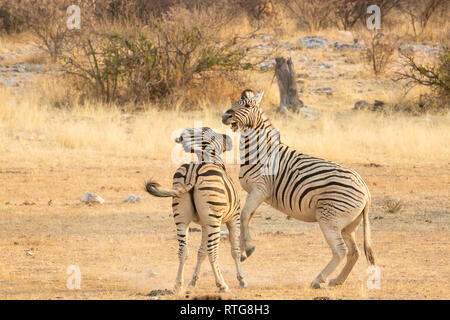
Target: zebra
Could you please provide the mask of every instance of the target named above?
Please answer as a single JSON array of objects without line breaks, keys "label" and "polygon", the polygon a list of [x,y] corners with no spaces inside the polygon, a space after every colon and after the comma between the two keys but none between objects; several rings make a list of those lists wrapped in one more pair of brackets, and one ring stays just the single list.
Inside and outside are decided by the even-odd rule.
[{"label": "zebra", "polygon": [[241,260],[244,260],[251,255],[255,248],[251,243],[249,223],[261,203],[265,202],[282,212],[301,221],[318,223],[332,252],[332,259],[311,283],[311,288],[320,288],[320,284],[326,282],[328,277],[346,256],[346,263],[338,276],[329,282],[330,287],[344,283],[359,257],[359,250],[355,241],[355,231],[362,219],[364,228],[364,249],[367,261],[374,266],[375,261],[370,242],[369,210],[371,199],[369,189],[358,173],[335,163],[301,153],[280,142],[278,131],[272,125],[259,105],[264,93],[254,94],[253,90],[247,89],[241,93],[241,99],[236,102],[222,116],[222,123],[230,126],[233,131],[241,130],[240,149],[241,160],[239,176],[240,185],[249,193],[241,213]]},{"label": "zebra", "polygon": [[173,197],[172,206],[173,216],[177,229],[179,267],[175,287],[175,292],[183,291],[184,275],[183,270],[188,254],[187,244],[188,240],[187,230],[191,221],[200,224],[202,229],[202,238],[194,273],[188,287],[195,287],[199,276],[201,265],[207,254],[209,258],[219,292],[226,292],[230,290],[225,282],[218,266],[218,250],[221,234],[220,225],[226,223],[229,233],[229,237],[231,244],[231,254],[234,259],[240,288],[247,287],[240,264],[240,247],[239,243],[240,229],[240,203],[237,189],[226,171],[222,157],[222,153],[232,148],[232,139],[227,135],[218,133],[207,127],[201,128],[186,128],[175,141],[183,146],[184,151],[196,154],[198,161],[184,164],[177,169],[173,177],[173,189],[169,190],[158,189],[159,185],[153,181],[147,181],[145,190],[153,196],[162,197]]}]

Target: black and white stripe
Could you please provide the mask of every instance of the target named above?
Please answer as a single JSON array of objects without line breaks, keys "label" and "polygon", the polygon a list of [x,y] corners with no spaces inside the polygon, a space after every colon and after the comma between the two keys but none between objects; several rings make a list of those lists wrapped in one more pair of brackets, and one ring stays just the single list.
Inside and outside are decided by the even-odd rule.
[{"label": "black and white stripe", "polygon": [[147,181],[146,190],[152,195],[162,197],[173,197],[172,207],[174,220],[177,228],[177,237],[179,245],[179,266],[175,289],[178,291],[182,289],[184,280],[183,271],[188,252],[187,247],[188,235],[187,231],[190,223],[195,222],[202,226],[202,241],[198,253],[198,260],[190,285],[195,287],[201,265],[207,254],[209,258],[219,291],[227,291],[228,287],[224,281],[217,262],[220,239],[220,228],[222,223],[226,223],[231,244],[231,252],[236,264],[238,279],[241,287],[247,287],[240,266],[240,249],[239,245],[240,225],[240,203],[237,191],[233,182],[227,173],[223,162],[222,155],[225,151],[231,149],[232,143],[230,137],[216,132],[209,128],[190,128],[184,130],[175,141],[181,144],[186,152],[196,153],[198,161],[181,165],[176,171],[173,177],[173,190],[161,190],[155,182]]},{"label": "black and white stripe", "polygon": [[242,212],[241,237],[241,248],[244,259],[252,253],[254,248],[250,243],[249,222],[260,204],[265,202],[288,215],[300,220],[310,222],[318,222],[332,250],[333,256],[331,261],[312,283],[312,287],[317,288],[336,267],[343,258],[347,255],[347,263],[336,279],[330,281],[331,285],[341,284],[345,281],[357,259],[359,254],[354,238],[354,231],[363,218],[365,231],[364,242],[365,253],[369,263],[374,264],[374,258],[370,244],[370,232],[368,214],[370,203],[370,191],[358,173],[335,163],[301,153],[281,142],[278,131],[274,128],[259,106],[263,93],[256,95],[249,89],[241,93],[241,99],[222,115],[222,122],[231,126],[234,131],[239,129],[241,133],[240,147],[241,163],[239,179],[242,186],[249,194]]}]

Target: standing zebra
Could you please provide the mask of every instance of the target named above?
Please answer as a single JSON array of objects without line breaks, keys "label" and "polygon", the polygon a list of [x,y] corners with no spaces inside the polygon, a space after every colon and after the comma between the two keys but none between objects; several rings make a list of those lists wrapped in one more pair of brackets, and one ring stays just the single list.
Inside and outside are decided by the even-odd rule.
[{"label": "standing zebra", "polygon": [[335,163],[303,154],[280,142],[278,132],[272,125],[259,106],[263,93],[256,95],[249,89],[242,91],[241,99],[222,115],[222,123],[230,125],[233,131],[241,129],[240,150],[241,162],[239,178],[241,184],[248,194],[241,216],[241,244],[242,260],[251,255],[255,248],[250,244],[249,221],[263,201],[292,217],[305,222],[318,222],[326,240],[331,248],[333,256],[328,264],[311,283],[311,288],[319,288],[343,259],[347,257],[346,263],[339,275],[329,282],[330,287],[344,283],[360,255],[355,240],[355,231],[362,219],[364,223],[364,251],[369,264],[375,264],[374,256],[370,245],[370,230],[368,213],[370,204],[370,192],[360,176],[355,171],[342,167]]},{"label": "standing zebra", "polygon": [[179,245],[179,267],[174,291],[182,291],[184,280],[183,270],[188,254],[187,244],[188,238],[187,230],[190,223],[195,222],[202,226],[202,236],[201,245],[198,251],[198,261],[192,279],[188,285],[195,288],[202,262],[208,254],[215,278],[217,286],[222,293],[229,290],[222,276],[217,262],[221,222],[226,223],[231,244],[231,254],[235,261],[237,276],[241,288],[247,287],[240,265],[240,248],[239,244],[240,226],[240,203],[237,190],[227,173],[222,158],[222,153],[232,148],[232,141],[229,136],[215,132],[209,128],[189,128],[184,130],[174,142],[181,143],[185,151],[197,154],[198,162],[185,163],[177,169],[173,177],[173,189],[169,190],[158,189],[158,184],[151,181],[147,182],[146,189],[151,195],[159,197],[173,197],[173,215],[177,229],[177,238]]}]

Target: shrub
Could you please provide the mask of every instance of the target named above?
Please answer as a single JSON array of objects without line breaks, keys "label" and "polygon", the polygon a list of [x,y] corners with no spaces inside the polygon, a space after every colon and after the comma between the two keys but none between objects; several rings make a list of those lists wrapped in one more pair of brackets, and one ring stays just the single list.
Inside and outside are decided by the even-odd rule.
[{"label": "shrub", "polygon": [[370,36],[365,38],[366,48],[361,52],[363,60],[371,69],[376,76],[384,72],[386,68],[392,60],[393,53],[395,52],[397,40],[392,36],[387,36],[382,33],[378,33],[374,32]]},{"label": "shrub", "polygon": [[67,26],[67,21],[69,17],[67,13],[67,8],[72,5],[77,5],[84,9],[82,17],[85,24],[88,20],[88,8],[89,2],[76,1],[70,0],[42,0],[38,1],[30,0],[22,0],[18,1],[9,1],[9,12],[11,16],[22,25],[27,30],[36,35],[55,62],[59,54],[70,45],[73,36],[79,32],[75,29],[71,31]]},{"label": "shrub", "polygon": [[322,0],[282,0],[283,5],[294,18],[297,22],[297,24],[300,28],[305,27],[310,31],[323,30],[331,25],[330,17],[331,19],[332,10],[330,10],[330,1]]},{"label": "shrub", "polygon": [[440,96],[447,98],[450,96],[450,52],[448,47],[443,47],[435,59],[427,59],[428,63],[422,63],[418,62],[413,53],[406,51],[401,51],[400,54],[403,63],[403,69],[396,72],[398,77],[397,80],[406,80],[409,86],[419,85],[429,87],[434,92]]},{"label": "shrub", "polygon": [[196,80],[204,77],[206,72],[218,72],[227,73],[251,68],[252,64],[245,62],[247,51],[244,41],[239,40],[235,37],[229,40],[222,39],[218,36],[224,25],[216,16],[212,16],[213,10],[196,10],[190,11],[182,7],[171,8],[171,9],[139,32],[134,31],[138,29],[115,31],[93,31],[81,37],[76,45],[76,49],[62,57],[65,71],[82,79],[94,95],[107,102],[115,100],[137,102],[154,100],[164,97],[173,92],[175,88],[186,88],[194,84]]},{"label": "shrub", "polygon": [[402,4],[401,9],[407,16],[413,30],[415,37],[422,34],[426,28],[429,22],[431,17],[437,12],[439,8],[443,8],[448,5],[446,0],[423,0],[419,1],[404,1]]}]

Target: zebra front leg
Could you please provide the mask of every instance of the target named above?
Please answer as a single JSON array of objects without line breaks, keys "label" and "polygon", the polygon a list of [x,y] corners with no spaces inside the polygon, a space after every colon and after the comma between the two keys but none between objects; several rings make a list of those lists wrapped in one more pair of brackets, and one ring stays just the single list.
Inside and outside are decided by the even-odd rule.
[{"label": "zebra front leg", "polygon": [[177,276],[175,285],[174,289],[175,293],[183,291],[184,279],[184,265],[187,259],[188,255],[188,250],[187,246],[188,236],[187,232],[188,224],[183,223],[179,222],[181,223],[177,223],[177,238],[179,245],[178,255],[179,259],[179,264]]},{"label": "zebra front leg", "polygon": [[251,245],[251,238],[249,228],[249,223],[250,219],[255,213],[257,209],[264,200],[266,198],[263,192],[259,191],[258,189],[254,189],[251,193],[248,194],[244,207],[241,214],[241,226],[240,224],[241,237],[240,241],[241,245],[241,261],[243,261],[252,254],[255,249],[255,247]]},{"label": "zebra front leg", "polygon": [[312,288],[316,289],[320,288],[320,284],[325,282],[328,277],[336,268],[346,255],[348,251],[342,236],[341,231],[338,227],[333,225],[331,221],[320,221],[319,219],[319,224],[322,231],[326,240],[330,247],[333,255],[331,261],[327,265],[312,282],[311,285]]},{"label": "zebra front leg", "polygon": [[227,227],[229,231],[229,237],[231,245],[231,254],[235,262],[237,273],[237,278],[239,282],[239,288],[246,288],[248,287],[247,283],[244,278],[241,267],[240,262],[241,255],[240,250],[239,242],[240,226],[240,215],[235,215],[232,220],[227,223]]},{"label": "zebra front leg", "polygon": [[220,221],[218,221],[216,225],[209,225],[205,228],[207,228],[207,249],[210,262],[215,278],[217,287],[219,288],[219,292],[228,292],[229,288],[226,284],[220,271],[217,260],[218,258],[218,249],[220,241]]},{"label": "zebra front leg", "polygon": [[202,226],[202,234],[201,245],[198,251],[197,262],[197,264],[191,280],[188,286],[191,287],[195,287],[198,279],[201,266],[207,254],[207,250],[206,252],[208,238],[207,234],[207,230],[205,226]]}]

